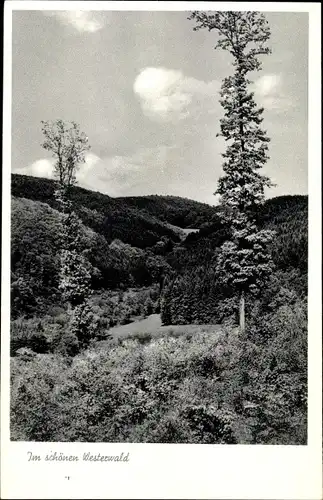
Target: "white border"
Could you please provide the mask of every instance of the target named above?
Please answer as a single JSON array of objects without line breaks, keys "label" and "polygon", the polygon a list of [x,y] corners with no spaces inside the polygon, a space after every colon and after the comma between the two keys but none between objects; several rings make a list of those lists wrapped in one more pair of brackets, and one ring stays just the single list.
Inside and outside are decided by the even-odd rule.
[{"label": "white border", "polygon": [[[11,0],[9,10],[78,10],[101,11],[111,10],[118,11],[182,11],[205,10],[215,10],[215,2],[202,2],[163,1],[103,1],[69,1],[62,0],[56,1],[33,1]],[[268,12],[320,12],[319,7],[315,2],[310,3],[304,2],[295,3],[291,2],[243,2],[216,2],[216,10],[235,10],[239,11],[250,10],[254,10]]]},{"label": "white border", "polygon": [[[321,99],[320,49],[321,43],[320,3],[250,2],[113,2],[15,1],[5,3],[4,29],[4,101],[3,152],[2,273],[1,320],[2,340],[1,448],[2,498],[195,498],[317,500],[322,498],[321,478],[322,406],[321,354],[322,350],[321,329]],[[247,10],[297,12],[309,12],[309,139],[308,143],[309,187],[309,361],[309,429],[307,446],[182,445],[51,443],[15,443],[9,441],[9,363],[10,259],[10,176],[11,154],[11,18],[13,10],[148,10],[164,11],[215,10]],[[53,464],[28,462],[25,455],[28,450],[41,454],[57,450],[67,453],[81,454],[86,451],[114,454],[123,451],[130,452],[130,462],[125,464],[73,464],[57,463]],[[72,480],[65,480],[67,474]]]}]

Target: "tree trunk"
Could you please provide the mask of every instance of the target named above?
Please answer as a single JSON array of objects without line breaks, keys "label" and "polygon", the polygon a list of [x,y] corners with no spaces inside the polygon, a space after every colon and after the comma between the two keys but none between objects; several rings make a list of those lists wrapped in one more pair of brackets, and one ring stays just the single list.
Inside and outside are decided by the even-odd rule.
[{"label": "tree trunk", "polygon": [[239,312],[239,321],[240,331],[242,335],[244,334],[245,330],[245,301],[244,292],[242,289],[240,297]]}]

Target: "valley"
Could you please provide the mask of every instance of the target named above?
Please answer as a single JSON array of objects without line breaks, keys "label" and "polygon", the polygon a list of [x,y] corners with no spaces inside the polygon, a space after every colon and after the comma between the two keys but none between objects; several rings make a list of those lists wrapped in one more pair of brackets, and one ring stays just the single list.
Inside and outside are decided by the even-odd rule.
[{"label": "valley", "polygon": [[[132,198],[115,198],[74,187],[73,196],[75,209],[82,222],[82,244],[91,274],[92,295],[89,302],[96,327],[88,346],[82,347],[70,333],[68,311],[58,291],[60,252],[58,235],[60,215],[53,196],[54,184],[49,179],[12,175],[11,301],[11,359],[13,380],[12,439],[17,440],[99,441],[229,443],[304,443],[306,439],[306,416],[304,412],[306,385],[307,319],[307,196],[286,196],[267,200],[259,214],[260,225],[277,231],[271,249],[276,268],[265,291],[258,299],[247,298],[248,338],[240,338],[235,296],[232,290],[223,288],[218,280],[213,258],[228,233],[217,217],[217,208],[183,198],[156,196]],[[248,413],[248,407],[257,409],[256,416]],[[42,407],[41,413],[34,413],[35,404]]]}]

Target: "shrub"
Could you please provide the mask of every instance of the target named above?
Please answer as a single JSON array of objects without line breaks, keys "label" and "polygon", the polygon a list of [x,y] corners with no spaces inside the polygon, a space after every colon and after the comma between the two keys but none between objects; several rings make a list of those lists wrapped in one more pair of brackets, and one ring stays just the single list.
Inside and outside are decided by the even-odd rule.
[{"label": "shrub", "polygon": [[152,300],[150,296],[148,296],[145,302],[144,307],[144,315],[147,316],[151,315],[154,311],[154,305]]},{"label": "shrub", "polygon": [[11,404],[10,408],[11,414],[11,439],[15,440],[32,441],[50,441],[54,434],[57,423],[56,418],[59,404],[55,399],[53,392],[57,386],[63,382],[63,378],[66,371],[66,366],[63,359],[52,355],[37,355],[27,362],[19,358],[11,358]]},{"label": "shrub", "polygon": [[60,341],[56,349],[56,352],[66,357],[67,356],[74,356],[78,354],[80,350],[80,343],[75,333],[68,331],[61,335]]},{"label": "shrub", "polygon": [[31,280],[27,280],[20,276],[16,281],[12,282],[11,287],[11,314],[13,318],[18,318],[19,314],[23,313],[31,315],[35,311],[37,306],[37,302],[34,294]]},{"label": "shrub", "polygon": [[[294,305],[280,307],[277,312],[268,314],[265,324],[261,318],[253,323],[253,330],[244,338],[238,337],[234,328],[223,328],[221,333],[203,332],[182,336],[171,335],[150,339],[150,334],[143,334],[106,345],[103,350],[88,350],[76,355],[73,351],[75,339],[63,333],[60,345],[67,344],[66,352],[75,356],[65,360],[58,355],[54,356],[24,352],[12,360],[12,439],[62,441],[109,442],[225,443],[306,444],[307,373],[306,334],[306,305],[298,300]],[[264,338],[261,331],[265,326],[268,335]]]},{"label": "shrub", "polygon": [[237,442],[232,430],[230,415],[226,415],[225,413],[218,410],[212,406],[198,405],[189,405],[183,409],[181,416],[188,421],[192,432],[191,442],[202,443],[206,444],[215,442],[221,444],[234,444]]},{"label": "shrub", "polygon": [[22,348],[26,348],[38,353],[45,353],[49,351],[50,345],[48,341],[46,336],[43,331],[42,325],[39,321],[35,320],[26,320],[20,319],[18,320],[12,321],[11,325],[10,340],[10,350],[11,356],[14,356],[17,351]]},{"label": "shrub", "polygon": [[25,361],[29,361],[33,359],[36,355],[36,353],[30,349],[25,347],[22,347],[16,351],[16,356],[20,358],[18,359]]},{"label": "shrub", "polygon": [[131,339],[129,338],[137,340],[140,344],[145,344],[149,343],[152,339],[152,334],[147,332],[141,332],[143,333],[138,333],[132,334],[128,337],[125,338]]},{"label": "shrub", "polygon": [[296,442],[300,444],[305,444],[307,439],[306,425],[307,417],[307,311],[306,302],[297,300],[294,304],[281,306],[273,313],[269,314],[254,324],[245,345],[251,345],[250,337],[253,336],[257,352],[253,362],[244,360],[244,371],[250,372],[249,383],[245,389],[247,397],[258,405],[257,419],[251,421],[253,441],[257,443],[268,442],[272,444]]}]

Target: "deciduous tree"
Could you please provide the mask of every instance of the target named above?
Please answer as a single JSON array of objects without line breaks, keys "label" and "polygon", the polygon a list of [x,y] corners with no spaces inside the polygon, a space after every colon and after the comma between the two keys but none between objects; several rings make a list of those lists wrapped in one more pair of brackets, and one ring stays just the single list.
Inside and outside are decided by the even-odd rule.
[{"label": "deciduous tree", "polygon": [[80,164],[85,163],[85,153],[89,148],[88,139],[75,122],[67,123],[62,120],[57,120],[53,122],[42,122],[42,129],[45,139],[42,145],[46,150],[51,151],[53,156],[56,160],[54,167],[55,176],[57,180],[57,188],[55,192],[55,197],[59,204],[62,215],[62,221],[60,235],[61,258],[59,287],[63,298],[67,303],[70,317],[70,332],[76,335],[80,345],[86,345],[94,332],[95,328],[94,318],[88,300],[91,293],[91,277],[90,268],[82,242],[82,226],[79,218],[73,209],[71,197],[71,188],[77,183],[76,174]]}]

